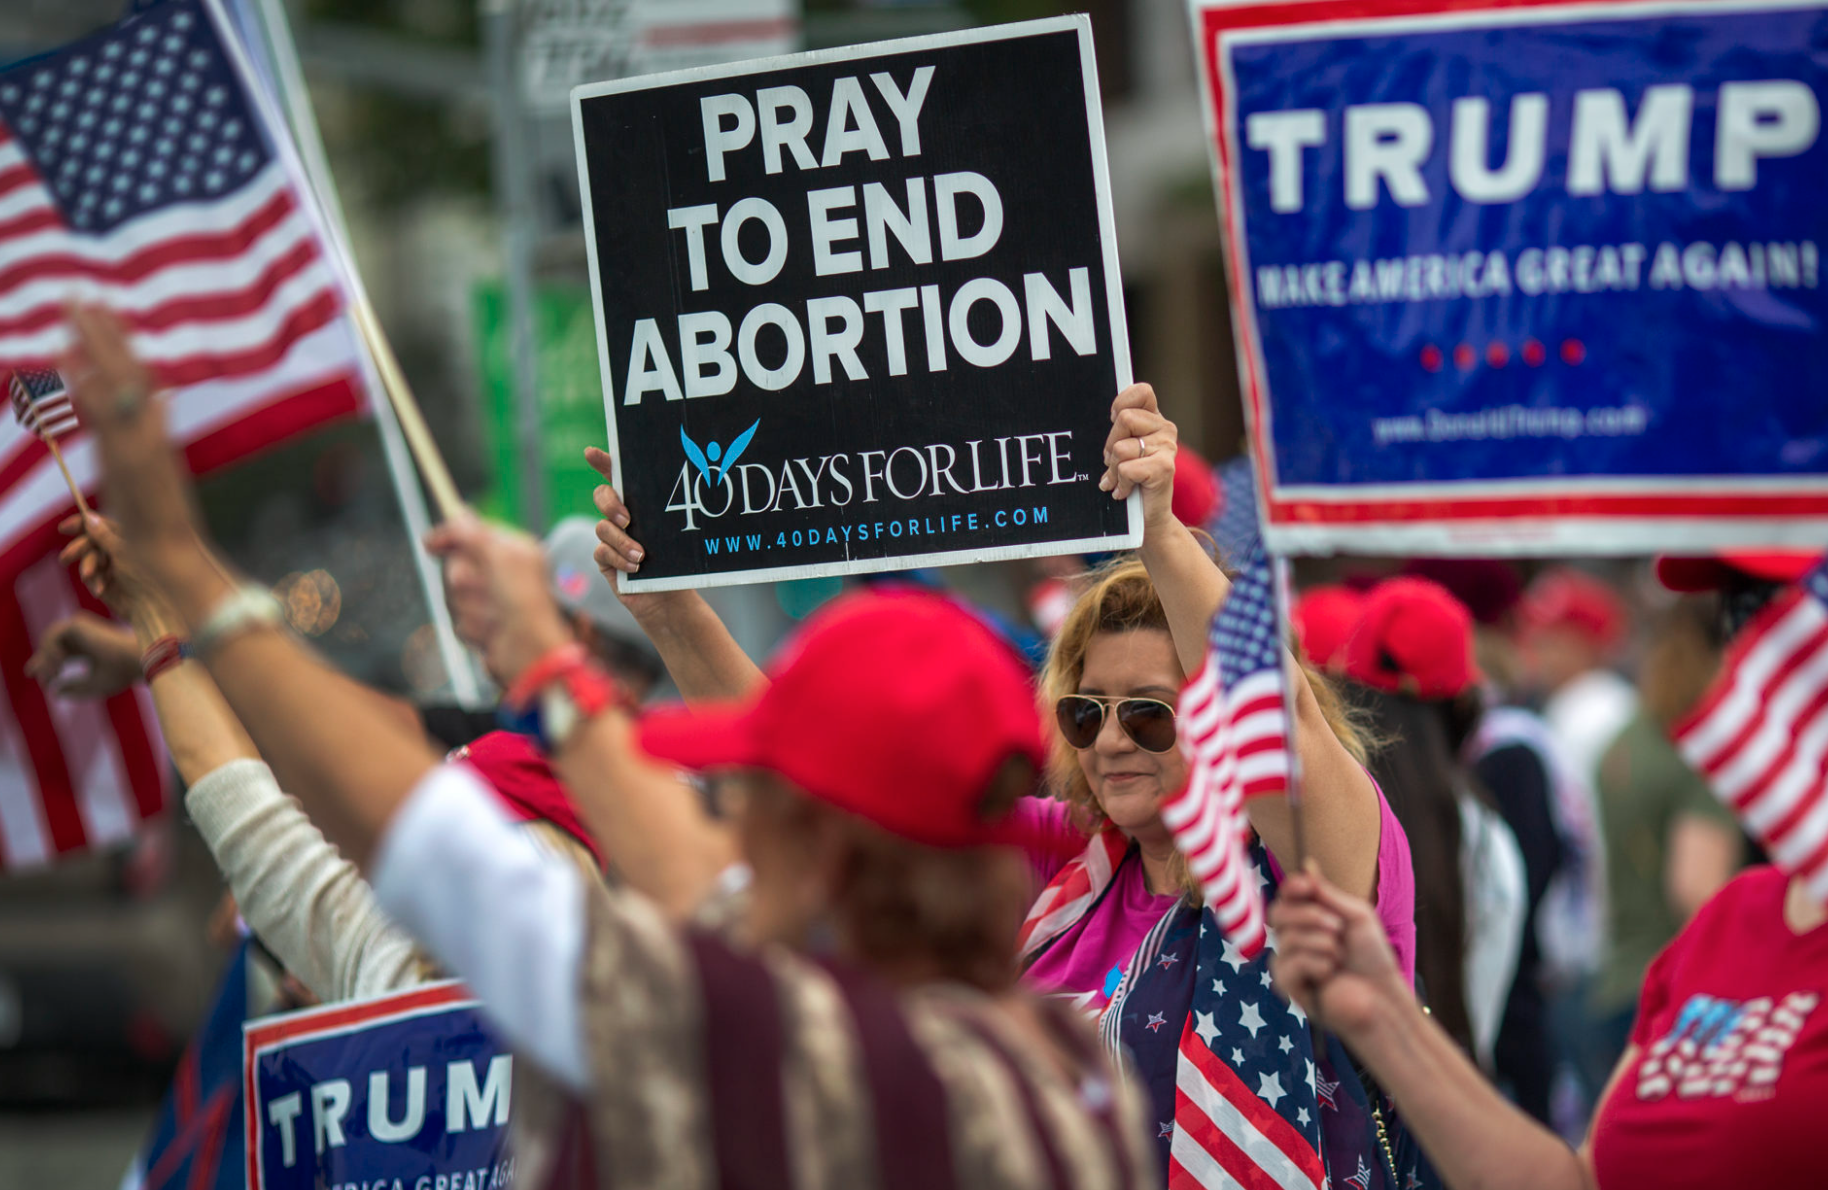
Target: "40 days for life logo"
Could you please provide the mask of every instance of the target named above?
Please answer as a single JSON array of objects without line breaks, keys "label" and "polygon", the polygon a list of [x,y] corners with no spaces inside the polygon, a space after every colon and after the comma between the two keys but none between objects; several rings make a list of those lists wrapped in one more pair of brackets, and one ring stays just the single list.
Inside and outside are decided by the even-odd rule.
[{"label": "40 days for life logo", "polygon": [[875,503],[887,496],[902,502],[950,496],[972,496],[1012,489],[1087,482],[1090,474],[1075,470],[1071,455],[1072,430],[973,439],[959,444],[933,443],[786,459],[778,470],[759,463],[739,463],[759,428],[759,418],[734,437],[726,448],[713,439],[701,447],[681,425],[679,435],[685,457],[668,497],[666,511],[686,514],[682,531],[700,531],[700,519],[717,520],[733,512],[746,515],[847,506],[860,497],[861,504]]}]

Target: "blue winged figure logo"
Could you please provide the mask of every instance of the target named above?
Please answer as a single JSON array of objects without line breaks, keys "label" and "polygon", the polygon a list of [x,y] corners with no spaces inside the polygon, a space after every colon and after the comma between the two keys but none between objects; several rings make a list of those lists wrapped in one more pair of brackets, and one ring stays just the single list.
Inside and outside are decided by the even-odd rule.
[{"label": "blue winged figure logo", "polygon": [[705,483],[721,482],[735,466],[759,427],[759,418],[733,440],[727,450],[714,440],[701,449],[686,432],[682,424],[680,428],[680,439],[687,458],[697,470]]}]

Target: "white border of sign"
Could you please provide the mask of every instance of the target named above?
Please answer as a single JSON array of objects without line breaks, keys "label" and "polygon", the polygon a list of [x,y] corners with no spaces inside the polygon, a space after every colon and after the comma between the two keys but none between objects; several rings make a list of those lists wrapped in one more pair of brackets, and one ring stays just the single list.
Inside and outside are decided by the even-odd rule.
[{"label": "white border of sign", "polygon": [[[1381,501],[1442,501],[1513,498],[1518,500],[1668,494],[1674,479],[1695,497],[1773,494],[1828,494],[1828,476],[1674,477],[1601,476],[1431,483],[1280,486],[1276,480],[1269,386],[1254,299],[1239,170],[1240,150],[1235,104],[1228,102],[1226,127],[1218,128],[1208,87],[1203,17],[1206,12],[1267,6],[1264,0],[1188,0],[1199,96],[1229,267],[1241,278],[1230,287],[1245,415],[1253,433],[1264,541],[1275,552],[1306,554],[1359,553],[1542,556],[1567,553],[1638,555],[1664,548],[1699,550],[1747,545],[1817,547],[1828,534],[1828,518],[1683,515],[1523,515],[1515,517],[1419,516],[1414,519],[1308,523],[1270,519],[1274,501],[1350,505]],[[1331,40],[1353,36],[1545,25],[1741,12],[1773,12],[1828,8],[1823,0],[1622,0],[1598,3],[1543,3],[1428,13],[1405,13],[1220,30],[1211,54],[1227,97],[1237,95],[1227,46]],[[1230,170],[1215,150],[1222,140]],[[1285,5],[1296,15],[1303,6],[1291,0]]]},{"label": "white border of sign", "polygon": [[436,981],[367,1000],[335,1002],[288,1013],[247,1020],[242,1027],[244,1130],[249,1190],[261,1190],[265,1185],[264,1157],[261,1142],[264,1123],[258,1117],[258,1061],[271,1051],[292,1045],[360,1032],[372,1027],[482,1005],[459,980]]},{"label": "white border of sign", "polygon": [[[570,101],[600,366],[611,455],[617,477],[623,474],[619,437],[607,404],[613,388],[581,115],[582,99],[678,84],[739,77],[778,69],[817,65],[1067,31],[1077,33],[1084,76],[1087,115],[1117,387],[1119,392],[1133,382],[1098,80],[1089,17],[1081,14],[800,53],[573,87]],[[617,579],[621,590],[634,593],[706,588],[800,578],[845,575],[1137,548],[1142,540],[1141,494],[1133,492],[1127,503],[1127,532],[1121,535],[1041,543],[649,579],[624,574]]]}]

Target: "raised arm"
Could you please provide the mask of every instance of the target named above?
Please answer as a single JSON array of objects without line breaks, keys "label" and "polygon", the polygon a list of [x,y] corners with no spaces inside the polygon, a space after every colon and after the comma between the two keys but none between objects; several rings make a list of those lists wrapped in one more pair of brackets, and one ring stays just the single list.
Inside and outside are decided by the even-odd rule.
[{"label": "raised arm", "polygon": [[[564,739],[550,759],[574,795],[589,829],[630,886],[658,902],[669,915],[684,917],[699,905],[737,853],[729,830],[709,817],[700,800],[674,773],[648,760],[633,744],[631,719],[613,709],[582,724]],[[453,617],[465,638],[482,647],[491,672],[510,685],[529,668],[571,639],[546,589],[538,542],[467,519],[447,522],[434,530],[428,545],[444,558]]]},{"label": "raised arm", "polygon": [[[1143,493],[1144,539],[1139,554],[1158,590],[1183,669],[1190,677],[1204,660],[1210,623],[1229,590],[1229,583],[1204,546],[1172,513],[1172,493],[1178,430],[1161,413],[1152,387],[1138,383],[1121,392],[1112,406],[1112,426],[1105,450],[1107,469],[1099,485],[1119,501],[1135,490]],[[1295,742],[1301,766],[1307,849],[1327,874],[1349,892],[1370,898],[1376,890],[1380,813],[1372,781],[1333,734],[1303,671],[1290,660],[1296,705]],[[1293,818],[1286,798],[1255,798],[1246,806],[1252,824],[1286,871],[1297,867]]]},{"label": "raised arm", "polygon": [[696,591],[635,594],[622,592],[618,575],[637,573],[645,551],[627,533],[631,517],[613,485],[613,462],[607,453],[594,447],[586,448],[586,461],[606,479],[592,494],[602,519],[596,528],[600,543],[594,557],[606,580],[652,642],[682,696],[689,701],[729,700],[746,696],[767,680],[760,669],[741,648],[710,604]]},{"label": "raised arm", "polygon": [[[1396,964],[1379,919],[1369,905],[1309,873],[1296,872],[1284,882],[1268,918],[1278,940],[1271,975],[1315,1019],[1335,1031],[1388,1092],[1445,1182],[1461,1190],[1596,1190],[1589,1151],[1576,1152],[1503,1098],[1451,1039],[1419,1006]],[[1626,1069],[1636,1054],[1629,1049],[1617,1069]],[[1609,1085],[1599,1104],[1596,1118],[1614,1088]]]}]

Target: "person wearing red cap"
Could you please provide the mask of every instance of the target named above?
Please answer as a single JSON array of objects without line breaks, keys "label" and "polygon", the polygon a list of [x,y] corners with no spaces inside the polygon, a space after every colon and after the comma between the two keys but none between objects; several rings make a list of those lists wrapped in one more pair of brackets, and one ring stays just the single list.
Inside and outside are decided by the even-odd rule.
[{"label": "person wearing red cap", "polygon": [[[577,650],[549,593],[537,544],[462,515],[439,526],[428,543],[445,558],[453,602],[514,708],[538,712],[538,737],[628,882],[665,898],[705,885],[704,808],[640,749],[731,773],[739,839],[754,876],[744,944],[677,928],[652,900],[545,863],[466,764],[443,764],[410,726],[373,713],[358,689],[282,633],[270,595],[238,584],[207,561],[157,402],[116,321],[95,310],[76,310],[73,399],[98,448],[109,506],[120,509],[134,562],[168,595],[212,678],[262,751],[299,778],[300,798],[331,839],[370,874],[379,903],[468,984],[525,1064],[514,1075],[518,1180],[544,1186],[556,1171],[603,1186],[818,1185],[1127,1188],[1155,1183],[1140,1106],[1069,1010],[1016,989],[1010,958],[1027,891],[1011,810],[1045,761],[1041,728],[1023,667],[977,619],[933,596],[864,596],[834,604],[780,655],[766,690],[739,703],[657,716],[641,729],[618,706],[612,681]],[[585,1129],[557,1130],[568,1116],[542,1085],[549,1080],[577,1099]]]},{"label": "person wearing red cap", "polygon": [[1520,647],[1527,683],[1542,698],[1542,714],[1564,757],[1585,780],[1593,783],[1601,755],[1635,712],[1637,700],[1633,686],[1612,667],[1625,638],[1626,614],[1618,595],[1602,579],[1563,565],[1543,572],[1530,584],[1519,607]]},{"label": "person wearing red cap", "polygon": [[[1203,908],[1158,807],[1185,779],[1186,767],[1176,744],[1175,704],[1188,675],[1203,661],[1210,621],[1229,590],[1228,580],[1181,516],[1176,427],[1161,415],[1152,388],[1135,384],[1115,398],[1101,487],[1118,501],[1142,493],[1145,531],[1138,558],[1118,560],[1093,574],[1064,622],[1043,677],[1043,693],[1056,712],[1050,762],[1054,797],[1027,800],[1020,809],[1031,836],[1025,845],[1043,899],[1075,906],[1071,913],[1031,912],[1020,942],[1026,982],[1108,1015],[1100,1030],[1116,1040],[1151,1093],[1159,1147],[1168,1150],[1176,1137],[1175,1044],[1195,1010],[1186,984],[1163,991],[1161,1014],[1138,1011],[1159,989],[1139,978],[1161,968],[1190,973],[1195,961],[1143,962],[1142,941],[1162,927],[1181,945],[1200,935]],[[1309,854],[1377,901],[1400,948],[1413,946],[1413,888],[1404,833],[1354,753],[1355,738],[1320,674],[1304,672],[1298,687],[1298,744],[1306,777]],[[607,576],[637,570],[640,548],[627,535],[628,517],[612,487],[597,488],[599,561]],[[1267,880],[1275,879],[1277,856],[1295,857],[1293,819],[1283,798],[1260,798],[1249,807]],[[1332,1067],[1304,1027],[1290,1017],[1289,1046],[1277,1051],[1289,1085],[1305,1081],[1308,1059],[1352,1077],[1343,1052]],[[702,618],[689,641],[667,638],[661,651],[682,650],[687,665],[727,651],[727,637]],[[1235,1013],[1221,1013],[1213,1053],[1228,1054],[1259,1044]],[[1354,1174],[1354,1156],[1377,1160],[1369,1131],[1358,1150],[1332,1145],[1338,1180]],[[1109,1001],[1128,967],[1140,965],[1123,1005]],[[1267,979],[1267,964],[1259,957],[1239,978]],[[593,452],[590,459],[608,479],[607,458]]]},{"label": "person wearing red cap", "polygon": [[1317,586],[1304,591],[1295,601],[1290,613],[1291,622],[1298,646],[1308,661],[1326,672],[1336,674],[1342,672],[1346,648],[1360,620],[1364,599],[1361,592],[1342,586]]},{"label": "person wearing red cap", "polygon": [[1364,598],[1360,620],[1345,649],[1344,672],[1359,687],[1355,701],[1368,716],[1372,734],[1385,742],[1372,756],[1371,767],[1408,834],[1414,860],[1417,895],[1417,971],[1421,987],[1440,1025],[1488,1069],[1519,958],[1527,909],[1522,855],[1512,834],[1458,757],[1478,718],[1471,614],[1438,583],[1418,577],[1397,577],[1378,584]]},{"label": "person wearing red cap", "polygon": [[1821,1183],[1817,1121],[1828,1084],[1828,1014],[1822,1007],[1828,980],[1828,911],[1802,877],[1762,865],[1732,879],[1653,959],[1644,974],[1625,1050],[1608,1075],[1585,1142],[1576,1150],[1501,1100],[1406,987],[1369,905],[1308,872],[1292,876],[1269,916],[1278,938],[1277,977],[1304,1006],[1341,1035],[1392,1097],[1448,1184],[1490,1190],[1708,1190],[1720,1186],[1795,1186]]}]

